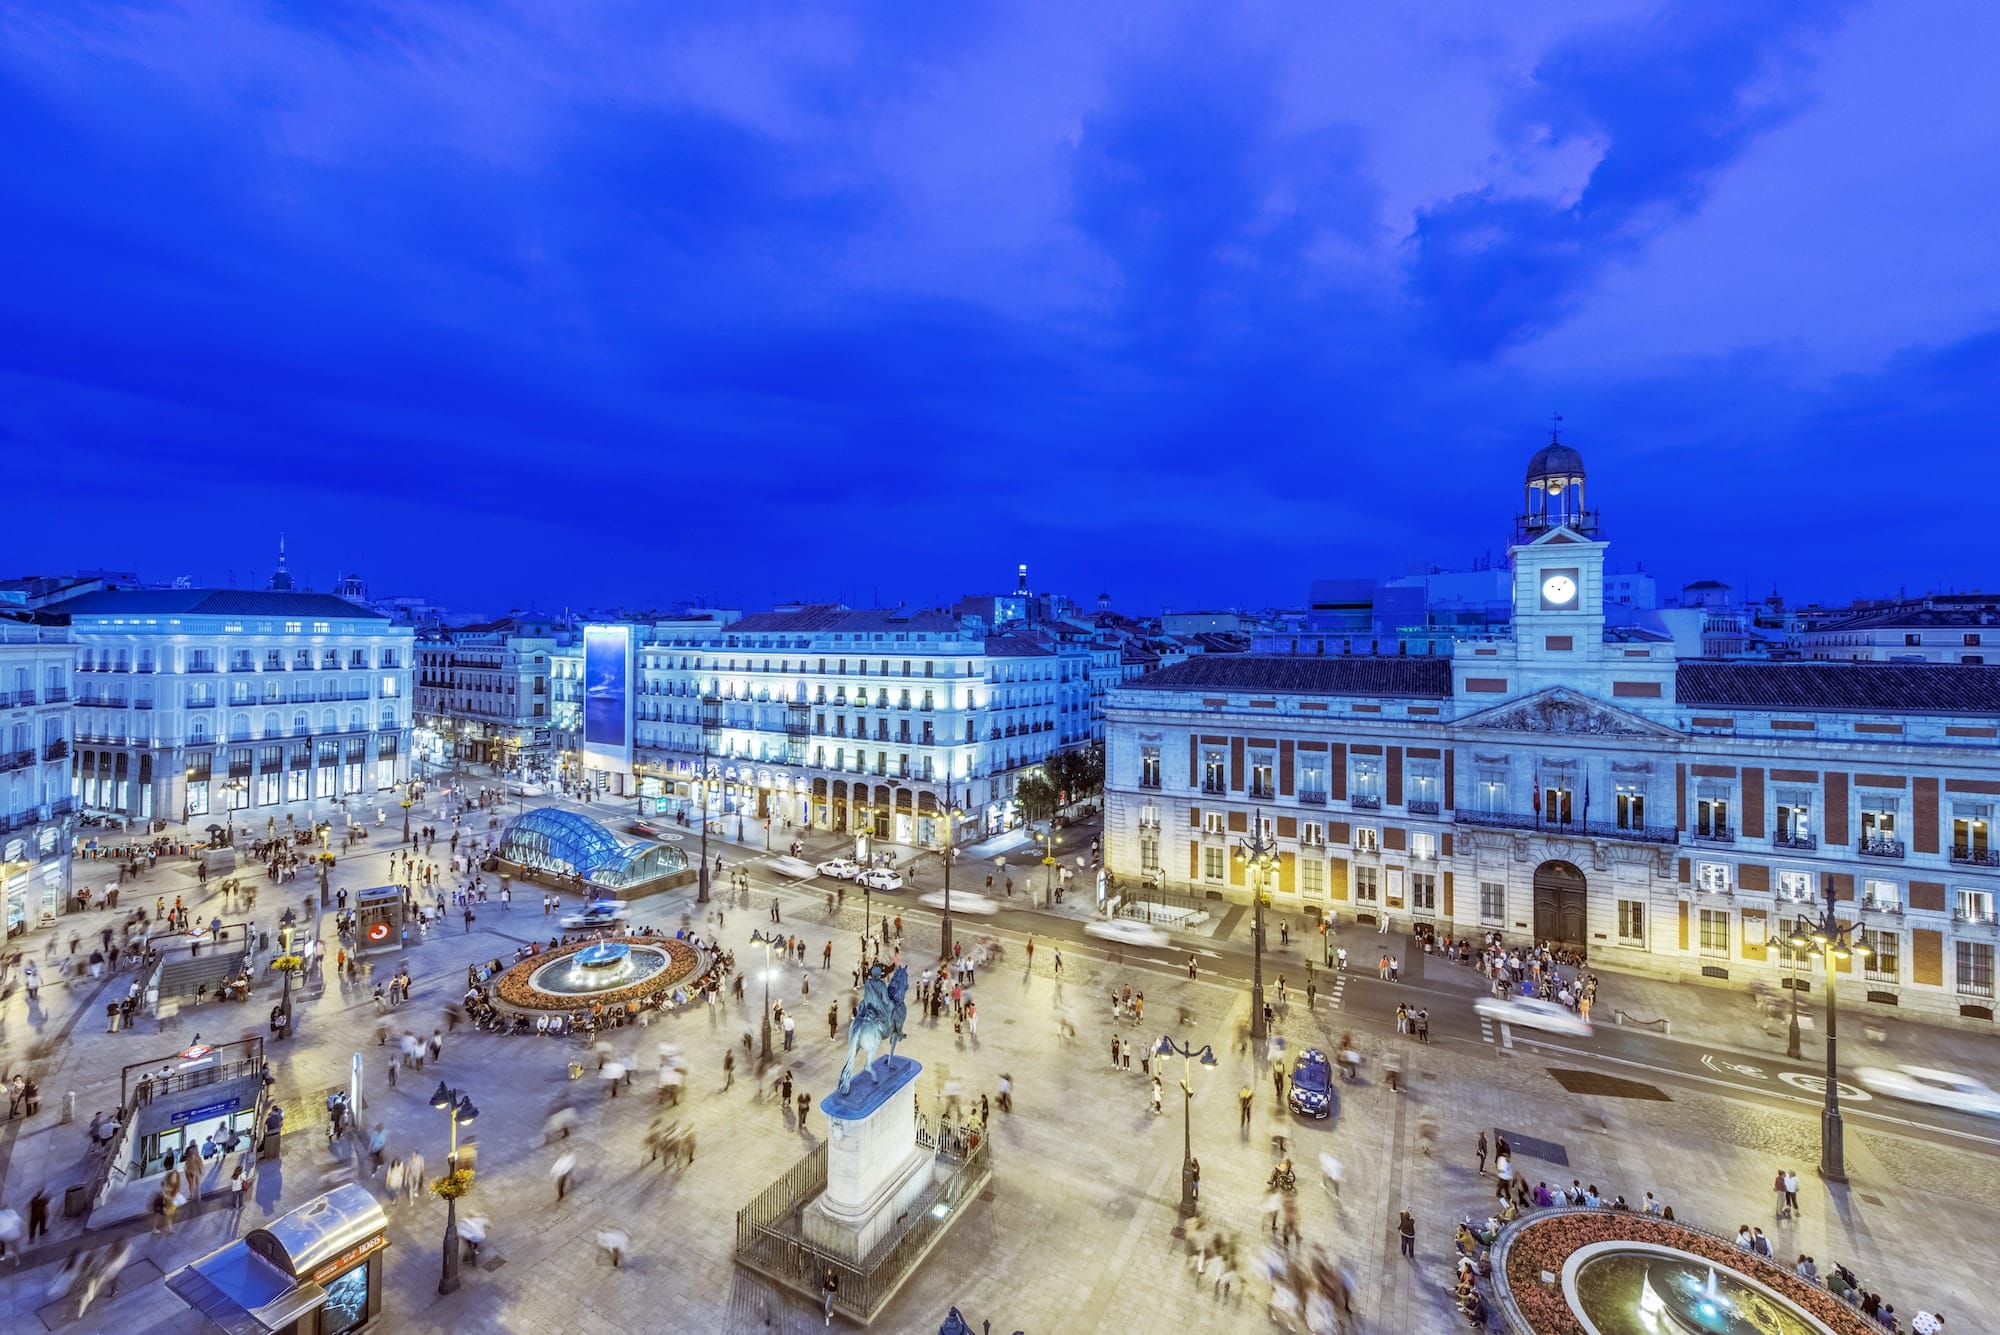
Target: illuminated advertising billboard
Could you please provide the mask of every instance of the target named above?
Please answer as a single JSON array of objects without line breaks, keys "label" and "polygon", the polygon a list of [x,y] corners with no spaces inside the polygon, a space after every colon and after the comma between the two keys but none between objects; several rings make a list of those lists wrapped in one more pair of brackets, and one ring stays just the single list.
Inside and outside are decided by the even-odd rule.
[{"label": "illuminated advertising billboard", "polygon": [[583,745],[586,766],[629,773],[633,764],[633,722],[630,690],[634,645],[630,626],[585,626],[584,631],[583,694]]}]

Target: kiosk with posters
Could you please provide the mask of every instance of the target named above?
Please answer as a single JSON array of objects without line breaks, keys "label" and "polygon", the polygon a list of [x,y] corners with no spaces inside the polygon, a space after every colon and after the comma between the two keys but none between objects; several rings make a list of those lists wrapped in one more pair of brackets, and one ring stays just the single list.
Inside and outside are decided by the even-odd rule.
[{"label": "kiosk with posters", "polygon": [[367,1326],[381,1311],[387,1215],[365,1186],[344,1184],[166,1277],[166,1287],[220,1329],[235,1335],[348,1335]]},{"label": "kiosk with posters", "polygon": [[357,954],[366,955],[402,948],[405,906],[402,888],[391,885],[360,890],[355,899],[355,918]]}]

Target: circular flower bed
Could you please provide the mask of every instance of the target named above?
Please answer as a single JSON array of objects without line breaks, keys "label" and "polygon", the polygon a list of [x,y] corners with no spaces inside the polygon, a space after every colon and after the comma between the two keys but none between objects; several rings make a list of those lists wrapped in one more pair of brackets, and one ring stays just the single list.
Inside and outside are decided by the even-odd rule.
[{"label": "circular flower bed", "polygon": [[1773,1290],[1841,1335],[1880,1335],[1880,1328],[1825,1290],[1798,1278],[1791,1269],[1755,1255],[1704,1232],[1642,1214],[1602,1209],[1539,1211],[1508,1227],[1497,1244],[1501,1255],[1496,1276],[1505,1282],[1495,1286],[1503,1308],[1510,1307],[1536,1335],[1588,1335],[1588,1330],[1573,1309],[1560,1284],[1544,1284],[1542,1272],[1560,1276],[1568,1259],[1581,1249],[1598,1243],[1635,1242],[1679,1250],[1750,1278]]},{"label": "circular flower bed", "polygon": [[594,1002],[610,1006],[651,997],[671,989],[702,967],[702,956],[685,942],[669,937],[647,936],[622,936],[602,939],[650,947],[664,952],[671,958],[669,966],[631,986],[586,994],[565,995],[547,992],[533,986],[530,977],[547,965],[601,942],[597,940],[578,942],[523,959],[507,970],[499,979],[494,992],[501,1003],[518,1010],[567,1012],[585,1008]]}]

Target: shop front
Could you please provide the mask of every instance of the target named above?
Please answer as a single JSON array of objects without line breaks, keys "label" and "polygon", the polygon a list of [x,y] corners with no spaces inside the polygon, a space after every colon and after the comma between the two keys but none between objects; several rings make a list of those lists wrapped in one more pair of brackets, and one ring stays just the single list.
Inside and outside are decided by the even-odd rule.
[{"label": "shop front", "polygon": [[348,1335],[367,1326],[381,1314],[383,1293],[382,1257],[386,1244],[387,1214],[367,1189],[352,1183],[340,1186],[166,1277],[166,1287],[228,1335]]}]

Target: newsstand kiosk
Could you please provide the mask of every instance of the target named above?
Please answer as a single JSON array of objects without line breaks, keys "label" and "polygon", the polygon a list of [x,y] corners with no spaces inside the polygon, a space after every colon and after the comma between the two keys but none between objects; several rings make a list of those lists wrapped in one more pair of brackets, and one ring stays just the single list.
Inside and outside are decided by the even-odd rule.
[{"label": "newsstand kiosk", "polygon": [[347,1183],[167,1276],[166,1287],[228,1335],[344,1335],[367,1328],[382,1309],[382,1254],[386,1244],[387,1214],[365,1187]]},{"label": "newsstand kiosk", "polygon": [[391,885],[364,889],[358,892],[355,899],[355,931],[356,953],[365,956],[402,949],[405,921],[405,905],[403,889]]}]

